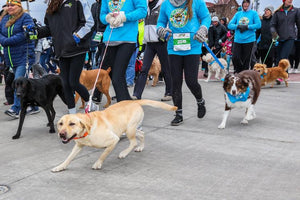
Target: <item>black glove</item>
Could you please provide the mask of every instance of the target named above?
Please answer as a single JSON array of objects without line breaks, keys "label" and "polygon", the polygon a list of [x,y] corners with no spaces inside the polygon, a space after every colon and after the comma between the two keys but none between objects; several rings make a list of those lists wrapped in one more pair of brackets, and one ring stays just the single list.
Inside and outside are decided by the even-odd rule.
[{"label": "black glove", "polygon": [[246,31],[247,29],[248,31],[248,25],[239,25],[238,24],[237,29],[240,29],[241,34],[242,33]]},{"label": "black glove", "polygon": [[24,28],[24,32],[25,36],[28,41],[35,40],[37,39],[37,30],[35,24],[29,24],[29,25],[22,27]]}]

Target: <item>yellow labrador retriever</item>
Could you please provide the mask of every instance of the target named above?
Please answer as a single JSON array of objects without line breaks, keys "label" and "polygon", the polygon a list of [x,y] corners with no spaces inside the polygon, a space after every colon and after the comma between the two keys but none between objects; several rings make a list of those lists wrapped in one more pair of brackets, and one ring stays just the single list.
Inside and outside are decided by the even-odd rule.
[{"label": "yellow labrador retriever", "polygon": [[[59,136],[65,144],[74,139],[75,141],[75,145],[71,153],[64,162],[51,170],[53,172],[58,172],[64,170],[74,158],[81,150],[83,146],[87,146],[106,149],[104,151],[92,167],[94,169],[100,169],[105,159],[115,147],[119,140],[122,133],[125,133],[130,142],[130,144],[128,148],[124,150],[119,154],[119,158],[125,158],[135,147],[135,151],[140,152],[144,149],[144,133],[140,130],[137,129],[142,123],[144,116],[144,112],[141,106],[144,105],[163,109],[173,111],[177,110],[177,107],[166,104],[161,102],[149,100],[130,100],[128,101],[122,101],[113,105],[102,111],[98,111],[86,114],[81,113],[64,115],[58,122],[57,127]],[[139,146],[136,140],[136,135],[139,141]]]}]

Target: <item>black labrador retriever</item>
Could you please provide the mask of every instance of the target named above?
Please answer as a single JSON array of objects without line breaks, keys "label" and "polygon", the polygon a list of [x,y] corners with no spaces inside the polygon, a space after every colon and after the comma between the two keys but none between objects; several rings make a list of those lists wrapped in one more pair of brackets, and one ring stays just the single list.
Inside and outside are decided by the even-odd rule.
[{"label": "black labrador retriever", "polygon": [[53,107],[53,102],[56,96],[59,95],[63,102],[66,104],[64,95],[62,82],[61,78],[57,75],[52,74],[48,74],[39,79],[33,79],[22,77],[18,78],[13,82],[13,86],[16,91],[16,95],[20,98],[21,108],[19,124],[17,132],[11,139],[17,139],[20,137],[23,124],[26,114],[26,110],[28,106],[38,106],[42,107],[45,111],[47,115],[48,121],[49,123],[46,125],[50,127],[49,133],[55,133],[54,122],[55,115],[56,113]]}]

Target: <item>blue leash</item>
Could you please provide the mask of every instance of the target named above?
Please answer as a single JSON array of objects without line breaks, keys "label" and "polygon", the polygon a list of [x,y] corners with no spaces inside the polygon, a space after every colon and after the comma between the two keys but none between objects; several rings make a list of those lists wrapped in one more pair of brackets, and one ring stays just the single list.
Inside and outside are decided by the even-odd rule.
[{"label": "blue leash", "polygon": [[224,68],[224,66],[222,64],[213,52],[209,47],[206,42],[203,42],[203,43],[205,47],[213,57],[220,66],[223,70]]}]

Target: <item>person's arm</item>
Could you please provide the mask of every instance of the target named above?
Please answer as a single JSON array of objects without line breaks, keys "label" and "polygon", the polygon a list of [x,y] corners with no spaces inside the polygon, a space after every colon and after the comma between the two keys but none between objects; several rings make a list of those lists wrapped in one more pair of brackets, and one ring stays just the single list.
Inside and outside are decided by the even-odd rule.
[{"label": "person's arm", "polygon": [[260,29],[261,27],[261,21],[259,17],[259,16],[255,10],[254,13],[254,20],[253,18],[254,22],[253,24],[249,24],[248,27],[248,29]]},{"label": "person's arm", "polygon": [[208,30],[210,26],[211,22],[211,17],[208,9],[204,1],[202,0],[196,2],[199,2],[199,5],[196,5],[196,11],[197,17],[201,22],[200,27],[203,26],[205,26],[207,29]]},{"label": "person's arm", "polygon": [[92,28],[94,25],[94,21],[92,15],[91,10],[86,0],[80,0],[79,2],[78,0],[79,6],[79,10],[78,8],[79,16],[79,26],[77,30],[75,30],[75,32],[80,39],[82,39],[90,33]]},{"label": "person's arm", "polygon": [[297,41],[298,40],[300,40],[300,8],[298,8],[297,12],[296,23],[298,31]]},{"label": "person's arm", "polygon": [[237,22],[237,14],[238,14],[237,12],[229,23],[228,25],[228,29],[232,30],[236,30],[238,25]]},{"label": "person's arm", "polygon": [[157,22],[157,30],[161,28],[166,28],[168,23],[168,17],[165,11],[166,9],[166,2],[168,1],[164,1],[161,6],[159,16]]}]

